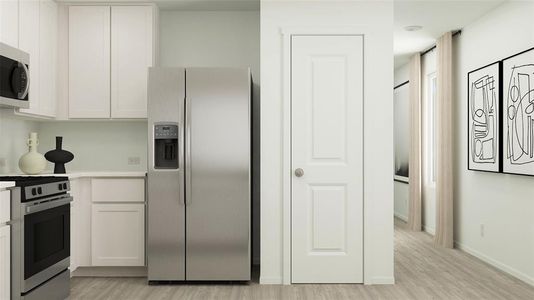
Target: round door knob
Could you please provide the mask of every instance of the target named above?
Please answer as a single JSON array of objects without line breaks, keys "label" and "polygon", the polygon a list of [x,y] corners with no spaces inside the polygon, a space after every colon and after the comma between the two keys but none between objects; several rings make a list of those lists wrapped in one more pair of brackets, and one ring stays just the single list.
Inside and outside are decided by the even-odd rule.
[{"label": "round door knob", "polygon": [[300,177],[302,177],[304,174],[304,170],[301,168],[297,168],[295,171],[295,176]]}]

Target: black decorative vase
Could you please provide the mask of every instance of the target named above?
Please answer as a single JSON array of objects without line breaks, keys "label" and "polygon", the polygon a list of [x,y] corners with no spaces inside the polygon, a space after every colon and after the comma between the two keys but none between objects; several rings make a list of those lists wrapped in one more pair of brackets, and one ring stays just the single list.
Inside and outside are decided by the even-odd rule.
[{"label": "black decorative vase", "polygon": [[54,174],[65,174],[66,172],[65,168],[65,164],[73,160],[74,156],[71,152],[62,149],[62,137],[58,136],[56,138],[56,149],[49,151],[45,154],[45,158],[49,161],[55,164],[54,169]]}]

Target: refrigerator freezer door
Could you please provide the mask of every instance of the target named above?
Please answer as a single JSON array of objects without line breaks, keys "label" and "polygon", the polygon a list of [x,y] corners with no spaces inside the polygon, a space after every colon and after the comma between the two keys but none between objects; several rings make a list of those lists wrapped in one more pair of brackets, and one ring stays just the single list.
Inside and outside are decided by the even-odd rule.
[{"label": "refrigerator freezer door", "polygon": [[187,92],[186,107],[186,133],[190,134],[186,139],[186,174],[187,201],[186,212],[186,233],[187,237],[186,250],[186,280],[226,280],[245,281],[250,279],[250,120],[249,112],[250,98],[250,74],[248,69],[195,68],[186,70],[186,88]]},{"label": "refrigerator freezer door", "polygon": [[[147,251],[148,281],[174,281],[185,280],[185,225],[184,170],[182,162],[184,161],[184,137],[183,130],[185,87],[185,70],[181,68],[149,68],[148,104],[148,168],[147,191],[148,218]],[[159,142],[177,147],[178,163],[165,164],[165,168],[156,167],[156,157],[172,150],[164,151],[155,151],[155,145]],[[178,133],[165,138],[165,128],[177,129]],[[169,158],[163,157],[157,161],[165,160]]]}]

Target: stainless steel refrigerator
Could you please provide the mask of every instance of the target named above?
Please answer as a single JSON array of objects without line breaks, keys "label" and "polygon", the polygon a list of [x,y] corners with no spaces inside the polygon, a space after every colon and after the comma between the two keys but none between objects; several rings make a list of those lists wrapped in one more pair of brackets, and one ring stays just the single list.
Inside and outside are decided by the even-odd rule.
[{"label": "stainless steel refrigerator", "polygon": [[250,165],[251,160],[250,107],[250,69],[216,68],[149,68],[148,106],[148,174],[147,187],[148,199],[147,260],[149,281],[198,281],[203,280],[250,281],[251,258]]}]

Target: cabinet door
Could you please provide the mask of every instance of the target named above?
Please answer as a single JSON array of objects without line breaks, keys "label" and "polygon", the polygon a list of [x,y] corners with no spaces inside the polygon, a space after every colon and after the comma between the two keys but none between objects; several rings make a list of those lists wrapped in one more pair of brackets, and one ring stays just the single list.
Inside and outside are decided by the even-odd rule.
[{"label": "cabinet door", "polygon": [[18,25],[19,11],[19,0],[0,0],[0,42],[7,44],[13,47],[18,47],[19,23]]},{"label": "cabinet door", "polygon": [[54,117],[56,113],[57,85],[57,12],[57,4],[51,0],[41,0],[40,5],[39,47],[39,69],[40,73],[39,80],[39,114],[45,116]]},{"label": "cabinet door", "polygon": [[20,112],[32,114],[38,114],[40,109],[40,79],[40,54],[39,50],[40,14],[40,4],[39,0],[20,0],[19,31],[19,48],[29,54],[30,58],[30,63],[29,67],[30,75],[30,84],[29,95],[30,105],[28,109],[20,109]]},{"label": "cabinet door", "polygon": [[144,234],[145,231],[144,226],[144,204],[92,204],[92,266],[144,266],[145,259]]},{"label": "cabinet door", "polygon": [[110,118],[110,6],[70,6],[69,11],[69,118]]},{"label": "cabinet door", "polygon": [[149,6],[119,6],[111,8],[111,111],[111,118],[147,118],[147,90],[148,68],[153,65],[153,8]]},{"label": "cabinet door", "polygon": [[11,249],[10,240],[10,226],[2,226],[0,229],[0,299],[10,299],[10,263],[10,253]]}]

